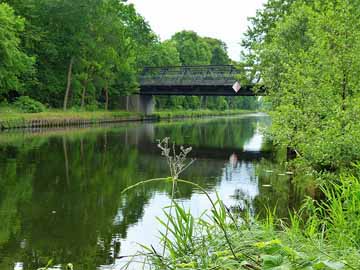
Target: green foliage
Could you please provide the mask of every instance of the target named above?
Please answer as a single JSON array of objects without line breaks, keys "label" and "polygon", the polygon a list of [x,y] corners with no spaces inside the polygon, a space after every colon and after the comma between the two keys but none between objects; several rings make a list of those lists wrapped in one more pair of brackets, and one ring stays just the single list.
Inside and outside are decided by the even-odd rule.
[{"label": "green foliage", "polygon": [[171,39],[175,44],[180,56],[181,63],[184,65],[210,65],[212,57],[212,52],[210,47],[206,41],[202,38],[192,31],[183,31],[175,34]]},{"label": "green foliage", "polygon": [[[3,20],[4,29],[9,29],[14,32],[0,33],[10,38],[3,54],[9,62],[2,62],[5,70],[0,70],[0,78],[7,78],[7,80],[0,79],[1,88],[7,91],[14,90],[20,90],[20,85],[25,84],[25,94],[53,107],[60,107],[63,101],[71,106],[77,106],[85,107],[86,104],[103,103],[106,108],[117,105],[116,98],[120,96],[130,94],[137,90],[137,74],[145,64],[150,62],[151,57],[147,52],[151,51],[159,42],[144,19],[137,13],[133,5],[126,4],[122,1],[102,1],[92,0],[67,1],[6,0],[14,8],[17,15],[21,15],[24,19],[15,16],[8,4],[1,4],[0,20]],[[18,78],[20,74],[25,73],[26,61],[31,62],[22,51],[36,58],[36,73]],[[18,34],[23,30],[22,36]]]},{"label": "green foliage", "polygon": [[[299,212],[290,216],[291,226],[286,229],[285,237],[306,241],[320,248],[314,254],[322,253],[328,257],[317,261],[308,269],[358,269],[359,234],[358,230],[359,211],[359,188],[358,167],[352,166],[353,162],[360,159],[359,153],[360,143],[359,139],[360,129],[358,120],[360,93],[358,87],[360,83],[357,73],[360,65],[359,51],[360,45],[360,35],[359,26],[360,6],[358,1],[336,0],[332,1],[270,0],[252,21],[253,25],[244,43],[247,49],[245,56],[247,63],[251,63],[257,71],[256,78],[268,88],[267,106],[271,111],[273,123],[270,135],[273,141],[295,151],[298,158],[293,164],[306,169],[303,171],[320,182],[322,197],[318,202],[309,197]],[[346,257],[347,261],[335,263],[333,258]]]},{"label": "green foliage", "polygon": [[325,199],[319,202],[310,199],[304,204],[303,209],[311,218],[311,222],[305,225],[305,232],[311,235],[314,230],[313,227],[316,227],[317,229],[326,228],[326,239],[340,248],[345,248],[353,247],[359,249],[360,233],[359,215],[360,199],[360,180],[359,176],[360,168],[358,164],[355,168],[356,176],[349,174],[344,174],[340,176],[338,181],[330,183],[324,183],[321,187],[322,192],[324,193]]},{"label": "green foliage", "polygon": [[267,87],[272,110],[273,124],[272,133],[274,141],[287,146],[297,151],[303,162],[319,171],[339,172],[340,168],[349,167],[353,160],[359,160],[360,140],[359,142],[360,127],[356,117],[360,109],[359,104],[360,93],[358,89],[360,82],[357,72],[360,66],[360,58],[358,53],[360,46],[360,27],[358,18],[360,14],[360,8],[358,2],[341,0],[331,1],[295,1],[272,0],[261,10],[253,20],[254,26],[248,33],[246,44],[250,52],[246,55],[248,61],[255,59],[254,64],[256,69],[261,72],[261,82]]},{"label": "green foliage", "polygon": [[14,104],[14,106],[22,112],[27,113],[37,113],[44,112],[45,110],[45,106],[40,102],[30,98],[31,97],[26,96],[22,96],[18,98]]},{"label": "green foliage", "polygon": [[195,244],[193,240],[194,234],[194,218],[189,211],[185,211],[178,203],[174,202],[174,206],[175,214],[173,215],[165,211],[166,220],[165,221],[158,219],[159,223],[165,227],[165,230],[169,228],[169,235],[162,233],[161,234],[164,244],[169,252],[171,257],[175,260],[178,258],[185,256],[190,252],[194,252]]},{"label": "green foliage", "polygon": [[19,47],[21,42],[20,37],[21,32],[24,30],[24,19],[16,16],[13,9],[7,3],[0,3],[0,79],[0,94],[6,94],[12,90],[21,90],[23,85],[21,79],[23,75],[31,73],[34,59],[25,54]]},{"label": "green foliage", "polygon": [[226,65],[230,63],[231,63],[231,59],[229,57],[227,52],[227,48],[226,44],[222,41],[217,39],[211,38],[207,38],[203,38],[210,48],[212,52],[211,55],[212,53],[210,64],[213,65]]}]

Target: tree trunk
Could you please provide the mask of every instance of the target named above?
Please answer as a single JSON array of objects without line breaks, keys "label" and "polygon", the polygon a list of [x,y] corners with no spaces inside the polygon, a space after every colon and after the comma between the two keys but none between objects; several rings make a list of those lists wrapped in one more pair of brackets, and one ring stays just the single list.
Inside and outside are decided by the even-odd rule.
[{"label": "tree trunk", "polygon": [[71,59],[69,65],[67,79],[67,85],[65,94],[63,108],[65,112],[67,110],[69,95],[71,87],[72,71],[74,59],[74,57],[71,57]]},{"label": "tree trunk", "polygon": [[107,85],[104,89],[105,93],[105,109],[107,112],[108,108],[109,102],[109,97],[108,88]]},{"label": "tree trunk", "polygon": [[65,169],[65,175],[68,188],[70,186],[70,182],[69,167],[68,153],[67,142],[65,136],[62,138],[63,146],[64,157]]},{"label": "tree trunk", "polygon": [[80,142],[80,147],[81,159],[83,163],[84,161],[84,146],[83,137],[81,137]]},{"label": "tree trunk", "polygon": [[126,111],[129,111],[129,96],[126,96]]},{"label": "tree trunk", "polygon": [[83,109],[85,105],[85,98],[88,84],[88,80],[87,79],[84,83],[82,94],[81,99],[81,108]]},{"label": "tree trunk", "polygon": [[104,135],[103,139],[104,138],[103,150],[102,161],[103,166],[105,166],[107,159],[107,155],[108,141],[107,133],[105,131]]}]

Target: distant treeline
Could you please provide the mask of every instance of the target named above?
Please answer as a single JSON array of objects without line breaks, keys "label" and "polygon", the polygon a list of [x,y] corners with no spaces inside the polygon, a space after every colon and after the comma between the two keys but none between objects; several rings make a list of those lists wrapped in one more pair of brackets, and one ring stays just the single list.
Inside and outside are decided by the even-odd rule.
[{"label": "distant treeline", "polygon": [[[231,63],[225,43],[216,39],[199,37],[196,33],[188,31],[177,33],[168,41],[161,42],[141,15],[137,13],[134,6],[118,0],[66,0],[62,1],[52,0],[3,0],[0,7],[0,101],[13,101],[20,96],[28,96],[41,102],[51,108],[61,108],[78,107],[91,109],[101,107],[106,109],[117,108],[121,96],[126,96],[136,92],[138,88],[137,76],[144,66],[227,64]],[[220,97],[210,99],[203,103],[202,108],[219,109],[254,108],[256,104],[256,97],[228,99]],[[167,97],[157,99],[157,107],[162,109],[171,108],[200,108],[200,97]]]}]

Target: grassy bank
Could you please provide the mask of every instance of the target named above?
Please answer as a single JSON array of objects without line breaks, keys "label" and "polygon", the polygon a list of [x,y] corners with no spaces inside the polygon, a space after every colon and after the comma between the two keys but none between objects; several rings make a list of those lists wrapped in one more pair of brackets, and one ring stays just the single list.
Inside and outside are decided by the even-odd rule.
[{"label": "grassy bank", "polygon": [[0,130],[8,129],[21,128],[55,127],[74,126],[78,126],[94,124],[132,121],[153,120],[191,118],[197,118],[211,116],[235,115],[240,114],[249,113],[252,111],[239,110],[219,111],[205,110],[187,111],[183,110],[179,111],[160,111],[148,116],[137,113],[122,111],[69,111],[65,112],[60,110],[51,110],[39,113],[23,113],[13,109],[7,108],[2,108],[0,111]]},{"label": "grassy bank", "polygon": [[53,127],[76,126],[110,122],[135,121],[140,121],[144,119],[144,116],[140,114],[123,111],[74,111],[70,110],[65,112],[60,110],[48,110],[44,112],[36,113],[24,113],[12,108],[0,108],[0,130],[8,129],[21,128]]},{"label": "grassy bank", "polygon": [[106,119],[106,118],[110,119],[120,117],[140,116],[140,114],[132,113],[124,111],[95,111],[91,112],[71,111],[63,112],[65,111],[59,111],[53,110],[45,112],[37,113],[28,113],[12,112],[7,113],[1,112],[1,120],[3,121],[20,120],[18,119],[27,120],[43,120],[47,119],[52,120],[57,120],[66,118],[67,119],[95,119],[93,120],[102,119]]}]

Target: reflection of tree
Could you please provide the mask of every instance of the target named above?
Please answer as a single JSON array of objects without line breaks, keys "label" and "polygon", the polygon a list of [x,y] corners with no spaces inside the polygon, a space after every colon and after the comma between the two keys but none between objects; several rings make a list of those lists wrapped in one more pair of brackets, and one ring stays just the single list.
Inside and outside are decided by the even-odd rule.
[{"label": "reflection of tree", "polygon": [[[0,206],[0,255],[6,249],[10,254],[14,254],[18,246],[13,244],[22,227],[21,208],[30,200],[32,193],[32,188],[31,184],[34,172],[33,165],[31,164],[26,164],[16,161],[16,156],[21,155],[16,146],[5,146],[0,148]],[[13,265],[13,261],[11,261],[5,256],[1,256],[0,263],[0,269],[10,269]],[[11,157],[8,160],[7,157]]]},{"label": "reflection of tree", "polygon": [[300,193],[293,181],[293,175],[286,175],[287,170],[285,160],[284,158],[283,161],[279,160],[276,162],[264,160],[257,164],[257,173],[259,180],[259,188],[260,192],[258,197],[255,198],[254,204],[256,209],[256,213],[263,217],[266,215],[265,207],[269,207],[271,210],[276,208],[276,215],[281,218],[289,216],[289,210],[297,209],[300,205],[304,195],[301,191]]},{"label": "reflection of tree", "polygon": [[[131,184],[133,180],[122,182],[122,179],[136,179],[136,160],[138,156],[136,149],[126,149],[114,139],[111,153],[106,146],[106,137],[93,136],[89,135],[85,140],[81,140],[69,138],[49,138],[47,143],[30,150],[15,146],[9,146],[1,150],[1,157],[12,157],[12,160],[1,160],[0,165],[1,196],[0,203],[2,222],[0,229],[0,248],[6,249],[6,254],[11,254],[10,245],[15,242],[8,242],[13,234],[17,233],[15,243],[24,238],[28,242],[26,252],[21,257],[26,263],[30,263],[29,268],[37,268],[38,257],[47,258],[53,258],[60,262],[69,261],[76,262],[80,259],[83,264],[89,258],[96,258],[98,243],[98,239],[112,234],[112,218],[116,214],[122,189]],[[98,263],[91,259],[91,269],[95,269]],[[20,208],[20,201],[25,201]],[[144,200],[134,200],[140,202]]]},{"label": "reflection of tree", "polygon": [[[136,148],[118,142],[125,140],[125,133],[109,133],[105,135],[89,134],[85,137],[52,137],[35,148],[22,151],[22,147],[9,146],[2,150],[1,157],[12,156],[13,162],[5,160],[1,164],[0,178],[2,182],[1,199],[1,206],[5,211],[1,212],[3,221],[0,232],[1,247],[6,249],[7,254],[15,252],[13,256],[25,262],[29,268],[35,268],[52,258],[59,262],[68,262],[81,263],[85,269],[94,269],[98,264],[108,263],[109,246],[113,235],[118,234],[122,237],[126,237],[127,228],[143,217],[144,207],[155,192],[170,192],[169,184],[159,183],[138,189],[121,196],[121,190],[139,181],[155,177],[168,175],[168,169],[161,157],[148,155],[140,156]],[[8,243],[12,234],[17,234],[15,242],[26,239],[27,243],[25,251],[19,254],[18,248],[11,252]],[[201,175],[206,176],[206,166],[199,161],[196,168],[188,171],[186,176],[204,181]],[[124,219],[119,223],[114,225],[114,217],[118,211],[122,212]],[[192,189],[185,187],[181,191],[181,196],[191,197]],[[211,165],[212,170],[207,173],[214,175],[221,167],[221,163],[217,166]],[[24,202],[19,209],[20,201]],[[102,244],[98,245],[101,238]]]},{"label": "reflection of tree", "polygon": [[184,144],[199,147],[226,148],[242,149],[247,142],[251,139],[256,131],[257,123],[260,121],[266,121],[266,118],[235,118],[231,119],[216,119],[205,121],[197,121],[175,122],[170,125],[162,126],[157,126],[156,131],[156,137],[158,138],[169,137],[178,144]]},{"label": "reflection of tree", "polygon": [[[78,265],[77,269],[95,269],[98,265],[111,263],[110,252],[115,236],[125,239],[129,227],[138,222],[144,214],[144,207],[157,192],[170,194],[171,184],[159,182],[140,187],[123,195],[121,193],[125,188],[145,179],[168,176],[168,167],[160,155],[147,153],[140,154],[137,147],[145,141],[151,140],[144,130],[135,128],[120,128],[90,131],[85,133],[77,132],[62,136],[37,136],[33,139],[15,140],[0,149],[0,179],[2,188],[0,192],[0,213],[2,220],[0,231],[0,249],[15,261],[25,261],[25,269],[35,269],[51,258],[60,263],[72,262]],[[155,134],[156,138],[170,137],[178,144],[188,144],[200,147],[235,147],[239,149],[251,138],[255,131],[255,120],[237,119],[229,121],[223,120],[201,121],[196,125],[192,122],[177,122],[169,126],[161,124],[156,125]],[[202,159],[196,161],[194,165],[183,174],[181,178],[190,179],[209,190],[213,189],[220,182],[224,161]],[[188,198],[195,192],[192,186],[180,185],[176,196],[181,199]],[[26,238],[26,244],[23,250],[19,248],[19,243]],[[122,218],[113,220],[120,213]]]}]

